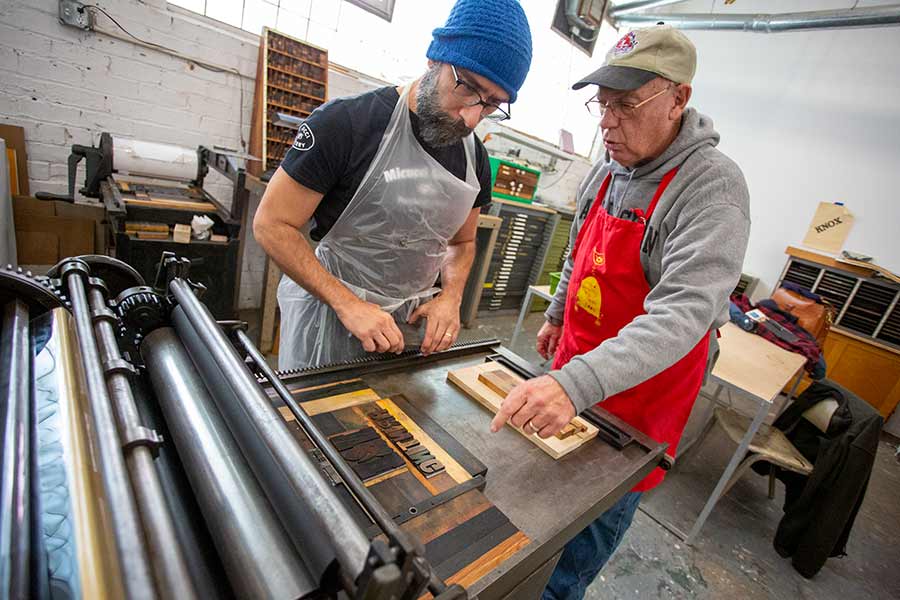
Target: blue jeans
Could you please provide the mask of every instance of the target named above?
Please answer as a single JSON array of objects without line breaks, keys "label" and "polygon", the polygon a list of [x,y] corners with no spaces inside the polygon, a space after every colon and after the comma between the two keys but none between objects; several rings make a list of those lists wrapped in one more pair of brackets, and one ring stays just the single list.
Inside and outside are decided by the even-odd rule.
[{"label": "blue jeans", "polygon": [[641,492],[628,492],[620,500],[566,544],[561,556],[542,596],[542,600],[582,600],[586,589],[603,567],[616,549],[630,525],[641,498]]}]

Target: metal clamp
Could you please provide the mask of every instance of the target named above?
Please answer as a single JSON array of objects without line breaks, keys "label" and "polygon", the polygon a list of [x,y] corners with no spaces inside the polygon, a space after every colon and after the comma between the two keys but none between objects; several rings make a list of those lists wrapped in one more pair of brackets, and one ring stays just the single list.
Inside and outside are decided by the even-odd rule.
[{"label": "metal clamp", "polygon": [[107,376],[115,374],[123,374],[127,376],[133,376],[137,374],[137,370],[130,363],[123,359],[119,358],[113,358],[115,359],[105,360],[103,362],[104,371]]},{"label": "metal clamp", "polygon": [[95,324],[101,321],[106,321],[115,326],[118,320],[114,312],[106,306],[92,310],[90,314],[92,322]]},{"label": "metal clamp", "polygon": [[70,258],[63,261],[52,268],[48,274],[53,277],[58,273],[60,279],[66,279],[67,276],[72,273],[79,273],[86,277],[90,277],[90,268],[85,262],[77,258]]},{"label": "metal clamp", "polygon": [[106,282],[101,279],[97,277],[89,277],[87,280],[87,286],[90,288],[95,288],[100,290],[104,293],[104,297],[109,295],[109,290]]},{"label": "metal clamp", "polygon": [[137,426],[126,429],[124,433],[124,439],[122,445],[123,450],[128,451],[139,446],[145,446],[150,449],[153,456],[157,456],[159,447],[163,444],[164,438],[154,430],[141,426]]},{"label": "metal clamp", "polygon": [[667,454],[668,453],[663,452],[660,462],[658,466],[664,471],[668,471],[672,469],[675,463],[675,459]]}]

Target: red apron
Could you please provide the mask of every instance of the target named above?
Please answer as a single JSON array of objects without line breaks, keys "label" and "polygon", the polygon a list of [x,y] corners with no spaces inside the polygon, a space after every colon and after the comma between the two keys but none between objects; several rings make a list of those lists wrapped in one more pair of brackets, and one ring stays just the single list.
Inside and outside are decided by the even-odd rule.
[{"label": "red apron", "polygon": [[[575,356],[589,352],[606,340],[617,336],[620,330],[637,317],[645,314],[644,301],[650,290],[640,260],[640,249],[646,226],[662,194],[677,172],[677,168],[665,174],[645,214],[635,209],[636,221],[612,217],[602,206],[611,178],[609,174],[605,178],[587,218],[579,232],[572,253],[574,265],[568,285],[563,330],[552,368],[559,369]],[[667,452],[673,457],[703,380],[707,359],[709,339],[705,334],[692,350],[670,367],[646,381],[602,401],[602,407],[656,440],[669,444]],[[645,492],[660,483],[665,475],[661,468],[656,468],[632,490]]]}]

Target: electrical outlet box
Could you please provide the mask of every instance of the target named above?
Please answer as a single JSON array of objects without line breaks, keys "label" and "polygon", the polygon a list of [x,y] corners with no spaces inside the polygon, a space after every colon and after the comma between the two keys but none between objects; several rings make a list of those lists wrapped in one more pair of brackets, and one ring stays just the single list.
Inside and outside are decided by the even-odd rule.
[{"label": "electrical outlet box", "polygon": [[86,9],[84,3],[76,0],[60,0],[59,3],[58,13],[59,19],[62,24],[76,27],[86,30],[93,30],[93,15],[90,11]]}]

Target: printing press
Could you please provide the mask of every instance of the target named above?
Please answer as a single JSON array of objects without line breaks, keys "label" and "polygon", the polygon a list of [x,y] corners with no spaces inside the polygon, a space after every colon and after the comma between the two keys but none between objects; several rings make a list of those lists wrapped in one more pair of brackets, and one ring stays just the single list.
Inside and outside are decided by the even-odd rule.
[{"label": "printing press", "polygon": [[[102,132],[97,146],[73,145],[68,161],[68,194],[36,193],[37,199],[74,202],[78,166],[84,160],[84,186],[78,190],[84,196],[101,200],[106,214],[109,245],[105,253],[118,258],[135,268],[147,280],[153,279],[160,256],[163,252],[173,252],[192,260],[192,280],[202,283],[210,292],[207,298],[208,307],[217,318],[232,318],[236,313],[242,250],[242,225],[249,195],[242,155],[225,149],[200,146],[196,149],[118,137]],[[231,182],[232,188],[230,206],[225,205],[203,188],[211,168]],[[175,226],[189,228],[194,216],[207,217],[213,221],[210,237],[201,240],[178,237]]]},{"label": "printing press", "polygon": [[204,287],[191,280],[191,261],[166,252],[151,284],[126,263],[103,255],[66,258],[42,278],[12,268],[0,269],[0,394],[3,426],[0,582],[9,598],[420,598],[538,598],[565,542],[663,461],[665,447],[610,416],[600,421],[601,435],[556,461],[508,427],[491,435],[488,411],[447,382],[450,370],[489,362],[527,378],[538,374],[534,367],[493,340],[464,342],[427,357],[413,351],[296,371],[274,372],[237,321],[216,321],[204,303]]}]

